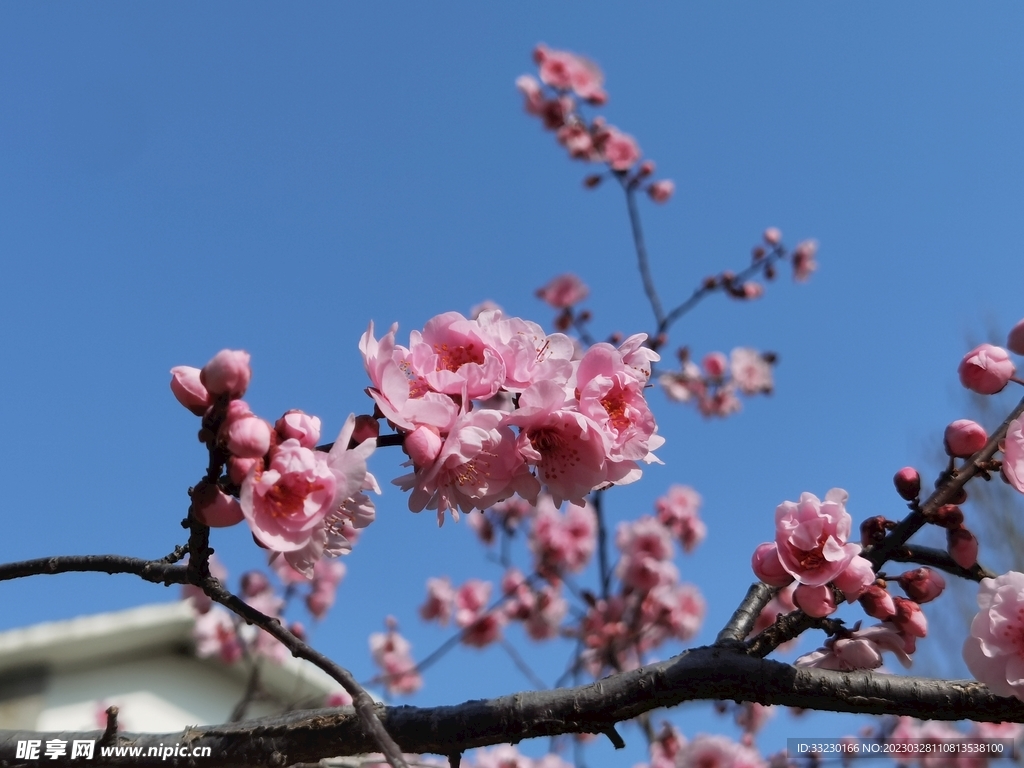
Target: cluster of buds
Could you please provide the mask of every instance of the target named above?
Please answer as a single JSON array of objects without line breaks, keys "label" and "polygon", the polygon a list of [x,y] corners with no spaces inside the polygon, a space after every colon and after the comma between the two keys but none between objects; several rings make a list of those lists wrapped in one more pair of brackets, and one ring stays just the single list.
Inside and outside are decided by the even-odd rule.
[{"label": "cluster of buds", "polygon": [[395,343],[396,325],[380,341],[374,337],[372,323],[359,345],[373,386],[367,390],[381,414],[400,435],[413,472],[393,481],[409,493],[410,510],[436,509],[440,525],[449,509],[457,520],[458,512],[485,509],[516,494],[534,503],[543,487],[559,506],[565,499],[581,505],[589,491],[613,484],[631,483],[642,475],[639,464],[657,461],[652,451],[664,444],[643,394],[652,365],[660,357],[645,345],[645,334],[628,337],[619,347],[599,342],[579,356],[572,340],[563,334],[547,334],[535,323],[503,316],[500,310],[487,310],[470,320],[453,311],[432,318],[421,331],[412,332],[408,348]]},{"label": "cluster of buds", "polygon": [[[545,128],[556,132],[556,138],[573,159],[606,164],[610,171],[631,189],[642,187],[655,202],[663,203],[669,199],[675,190],[671,180],[651,180],[655,167],[652,161],[640,162],[641,152],[635,138],[608,124],[601,116],[588,120],[581,112],[582,105],[601,106],[607,102],[607,94],[603,88],[603,73],[592,61],[571,52],[550,49],[539,44],[534,51],[534,59],[539,68],[539,80],[531,75],[522,75],[515,82],[525,99],[525,108],[528,113],[541,119]],[[601,184],[604,174],[587,176],[584,182],[589,189]]]},{"label": "cluster of buds", "polygon": [[387,692],[391,695],[407,695],[417,692],[422,686],[423,680],[411,656],[411,643],[399,633],[397,620],[390,616],[385,620],[386,632],[370,634],[369,643],[372,658],[382,671],[381,680]]},{"label": "cluster of buds", "polygon": [[706,355],[699,366],[691,360],[689,350],[683,347],[678,353],[680,369],[659,374],[658,381],[670,399],[679,402],[693,402],[704,417],[726,417],[739,411],[742,406],[739,394],[749,396],[772,393],[773,379],[772,367],[776,361],[774,353],[767,352],[761,353],[751,348],[735,348],[728,357],[722,352],[713,352]]},{"label": "cluster of buds", "polygon": [[374,520],[374,506],[365,491],[379,491],[376,481],[366,468],[366,460],[376,444],[370,439],[348,450],[357,420],[350,415],[329,454],[315,450],[320,434],[321,420],[297,410],[287,411],[273,426],[253,414],[243,398],[251,379],[250,356],[244,351],[222,350],[202,370],[182,365],[171,370],[171,390],[181,404],[203,419],[199,437],[210,452],[210,468],[206,477],[192,490],[191,517],[209,527],[228,527],[246,520],[258,545],[282,557],[299,572],[313,579],[315,564],[323,557],[335,557],[351,550],[350,531],[364,527]]}]

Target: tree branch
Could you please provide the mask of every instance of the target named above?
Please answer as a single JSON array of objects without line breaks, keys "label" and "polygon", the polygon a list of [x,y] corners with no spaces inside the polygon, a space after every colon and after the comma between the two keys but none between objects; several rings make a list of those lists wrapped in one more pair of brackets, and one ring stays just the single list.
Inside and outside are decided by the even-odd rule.
[{"label": "tree branch", "polygon": [[[992,695],[983,684],[973,681],[944,681],[861,672],[845,673],[814,669],[800,669],[726,648],[702,647],[685,652],[672,659],[574,688],[524,692],[489,700],[473,700],[453,707],[376,707],[382,722],[404,752],[448,755],[479,747],[567,733],[603,733],[620,721],[632,719],[651,710],[695,700],[736,700],[844,712],[905,715],[925,719],[1024,722],[1024,701]],[[142,757],[104,757],[107,765],[157,766],[185,766],[191,758],[146,757],[147,748],[175,744],[211,748],[210,760],[218,766],[285,765],[378,750],[377,744],[350,707],[341,709],[292,712],[282,716],[236,724],[191,728],[176,734],[119,734],[118,745],[141,747]],[[0,731],[0,760],[13,753],[18,739],[99,739],[101,731],[74,734]],[[71,765],[66,757],[47,764]]]}]

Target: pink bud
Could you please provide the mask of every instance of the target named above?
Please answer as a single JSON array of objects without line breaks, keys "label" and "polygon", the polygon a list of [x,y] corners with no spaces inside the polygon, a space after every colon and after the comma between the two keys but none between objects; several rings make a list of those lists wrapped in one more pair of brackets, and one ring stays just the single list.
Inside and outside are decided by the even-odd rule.
[{"label": "pink bud", "polygon": [[931,521],[941,527],[948,529],[960,528],[963,525],[964,517],[962,510],[955,504],[945,504],[938,508],[935,512]]},{"label": "pink bud", "polygon": [[728,364],[726,356],[720,352],[713,352],[706,355],[702,361],[702,366],[707,375],[714,378],[719,378],[723,376],[727,370]]},{"label": "pink bud", "polygon": [[300,410],[294,409],[285,413],[275,424],[275,429],[280,437],[281,441],[292,438],[296,439],[302,447],[313,449],[320,439],[321,429],[321,420],[317,417],[309,415]]},{"label": "pink bud", "polygon": [[651,160],[645,160],[640,166],[638,172],[638,177],[645,177],[651,175],[655,170],[655,163]]},{"label": "pink bud", "polygon": [[832,581],[843,593],[850,604],[861,595],[874,581],[876,576],[871,563],[866,558],[856,555],[842,572]]},{"label": "pink bud", "polygon": [[743,297],[747,299],[753,299],[760,298],[764,293],[764,288],[760,283],[749,281],[742,284],[742,289]]},{"label": "pink bud", "polygon": [[380,430],[379,422],[373,416],[367,415],[358,415],[355,420],[355,425],[351,439],[356,444],[360,444],[369,439],[375,439],[379,436]]},{"label": "pink bud", "polygon": [[437,457],[440,452],[442,441],[438,434],[431,427],[421,426],[405,436],[403,443],[404,450],[412,460],[416,467],[425,467],[430,465]]},{"label": "pink bud", "polygon": [[319,584],[306,598],[306,605],[308,610],[314,617],[318,619],[322,618],[333,604],[335,600],[335,589],[329,585],[324,585],[322,588]]},{"label": "pink bud", "polygon": [[170,384],[171,389],[178,402],[191,411],[195,415],[202,416],[209,407],[211,403],[210,395],[200,380],[200,370],[196,368],[187,366],[178,366],[171,369],[172,378]]},{"label": "pink bud", "polygon": [[969,457],[983,448],[988,439],[985,429],[979,424],[971,420],[961,419],[953,422],[947,426],[944,435],[944,445],[948,454],[955,457]]},{"label": "pink bud", "polygon": [[904,598],[897,597],[893,599],[896,611],[891,620],[902,633],[915,637],[924,638],[927,634],[927,620],[918,603]]},{"label": "pink bud", "polygon": [[648,194],[655,203],[664,203],[668,201],[674,193],[675,185],[673,181],[669,180],[659,180],[649,185],[647,189]]},{"label": "pink bud", "polygon": [[836,611],[836,606],[831,587],[827,584],[819,586],[810,586],[800,583],[793,592],[794,601],[799,608],[810,616],[817,618],[822,618]]},{"label": "pink bud", "polygon": [[229,451],[235,456],[245,459],[256,459],[264,457],[270,449],[271,443],[271,428],[267,422],[254,416],[249,416],[230,422],[227,426],[225,441]]},{"label": "pink bud", "polygon": [[947,530],[947,549],[951,558],[962,568],[969,569],[977,563],[978,549],[978,541],[970,531],[963,526]]},{"label": "pink bud", "polygon": [[895,474],[893,481],[899,495],[904,499],[908,501],[912,501],[920,496],[921,482],[919,473],[912,467],[904,467]]},{"label": "pink bud", "polygon": [[778,228],[770,227],[764,231],[763,236],[765,243],[773,247],[777,246],[781,241],[782,234]]},{"label": "pink bud", "polygon": [[1024,320],[1020,320],[1008,334],[1007,344],[1007,348],[1011,351],[1019,355],[1024,355]]},{"label": "pink bud", "polygon": [[889,528],[888,522],[884,516],[874,516],[863,521],[860,526],[861,542],[863,546],[868,546],[879,543],[884,540],[886,533]]},{"label": "pink bud", "polygon": [[221,350],[203,368],[200,375],[201,381],[211,395],[220,395],[225,394],[233,398],[239,398],[243,396],[251,379],[250,356],[248,352],[237,350]]},{"label": "pink bud", "polygon": [[897,577],[899,585],[906,593],[910,599],[922,604],[935,599],[941,594],[945,587],[944,578],[937,572],[925,566],[914,570],[905,572]]},{"label": "pink bud", "polygon": [[958,369],[959,377],[963,386],[980,394],[993,394],[1002,390],[1015,373],[1015,368],[1005,349],[989,344],[982,344],[967,354],[963,359]]},{"label": "pink bud", "polygon": [[884,622],[894,615],[896,611],[893,599],[886,589],[877,585],[870,585],[858,599],[866,614]]},{"label": "pink bud", "polygon": [[778,554],[777,544],[768,542],[760,545],[756,548],[751,561],[752,568],[757,578],[770,586],[783,587],[791,583],[795,578],[784,569]]},{"label": "pink bud", "polygon": [[192,490],[192,514],[199,522],[212,528],[229,527],[241,522],[244,516],[239,501],[235,498],[223,493],[216,484],[203,480]]}]

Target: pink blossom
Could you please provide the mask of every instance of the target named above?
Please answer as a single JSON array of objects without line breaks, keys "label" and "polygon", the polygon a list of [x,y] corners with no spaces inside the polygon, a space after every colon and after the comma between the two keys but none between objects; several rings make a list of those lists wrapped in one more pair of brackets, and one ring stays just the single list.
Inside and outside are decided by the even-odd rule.
[{"label": "pink blossom", "polygon": [[241,522],[243,518],[243,511],[237,499],[224,493],[217,485],[204,479],[192,490],[192,514],[199,522],[212,528],[229,527]]},{"label": "pink blossom", "polygon": [[947,529],[947,550],[951,558],[962,568],[970,569],[977,563],[977,559],[979,546],[976,537],[964,526]]},{"label": "pink blossom", "polygon": [[412,372],[416,373],[433,391],[450,395],[464,395],[476,400],[492,397],[500,388],[505,378],[504,363],[487,339],[478,321],[470,320],[456,312],[445,312],[430,319],[421,331],[411,331],[408,362]]},{"label": "pink blossom", "polygon": [[699,518],[701,496],[691,487],[677,484],[671,486],[666,495],[656,499],[655,506],[658,519],[671,530],[673,534],[687,553],[691,552],[706,537],[706,526]]},{"label": "pink blossom", "polygon": [[387,623],[387,633],[372,633],[369,638],[371,654],[376,664],[381,668],[384,686],[390,695],[408,695],[422,688],[422,679],[416,668],[411,656],[411,644],[397,632],[397,622],[389,616]]},{"label": "pink blossom", "polygon": [[924,638],[927,634],[927,620],[918,603],[904,598],[897,597],[893,599],[896,611],[889,621],[896,626],[901,633],[915,637]]},{"label": "pink blossom", "polygon": [[810,276],[817,268],[817,264],[815,259],[818,248],[818,243],[814,240],[809,240],[799,243],[792,253],[792,261],[794,273],[794,279],[798,282],[806,282]]},{"label": "pink blossom", "polygon": [[323,705],[328,708],[333,708],[350,706],[354,703],[351,695],[346,691],[340,690],[328,695]]},{"label": "pink blossom", "polygon": [[628,171],[639,159],[641,155],[639,147],[633,137],[620,131],[616,127],[608,126],[599,147],[608,165],[615,171]]},{"label": "pink blossom", "polygon": [[537,297],[541,299],[554,308],[559,309],[570,307],[584,300],[589,294],[589,287],[582,282],[579,277],[571,273],[565,273],[554,278],[536,292]]},{"label": "pink blossom", "polygon": [[492,506],[491,511],[496,523],[501,525],[506,531],[513,532],[518,528],[520,524],[534,513],[534,506],[516,495]]},{"label": "pink blossom", "polygon": [[585,58],[567,51],[551,50],[540,44],[535,50],[535,58],[539,65],[540,80],[557,90],[573,90],[582,98],[602,105],[608,97],[602,88],[603,75],[597,65]]},{"label": "pink blossom", "polygon": [[572,123],[559,128],[556,135],[558,142],[564,146],[572,158],[587,160],[594,159],[596,154],[593,140],[589,131],[582,125],[578,123]]},{"label": "pink blossom", "polygon": [[927,567],[922,567],[900,574],[897,578],[899,585],[911,600],[921,604],[932,601],[940,595],[945,587],[945,581],[941,574]]},{"label": "pink blossom", "polygon": [[735,387],[730,384],[722,387],[709,396],[701,395],[698,401],[698,408],[702,415],[706,417],[716,416],[724,418],[740,411],[742,406],[735,393]]},{"label": "pink blossom", "polygon": [[1013,570],[994,579],[986,578],[981,581],[977,599],[979,611],[972,621],[969,637],[963,647],[963,657],[969,669],[976,679],[986,684],[993,693],[1000,696],[1013,696],[1024,701],[1024,579],[1024,574]]},{"label": "pink blossom", "polygon": [[619,524],[616,535],[616,545],[622,553],[616,573],[623,583],[640,591],[648,591],[660,584],[674,584],[678,579],[678,571],[671,561],[674,553],[670,531],[654,517],[645,516],[635,521]]},{"label": "pink blossom", "polygon": [[910,667],[911,661],[904,648],[904,642],[897,631],[889,625],[879,624],[863,630],[859,629],[845,636],[838,636],[827,640],[824,647],[800,657],[794,662],[794,666],[849,671],[861,669],[876,669],[882,665],[882,651],[893,652],[904,667]]},{"label": "pink blossom", "polygon": [[518,442],[519,450],[528,463],[538,469],[538,480],[544,483],[558,505],[565,499],[582,505],[585,496],[592,490],[614,480],[606,464],[606,452],[604,438],[598,426],[581,414],[571,409],[564,388],[554,381],[538,381],[526,389],[520,397],[519,409],[506,418],[507,424],[521,427]]},{"label": "pink blossom", "polygon": [[203,659],[212,656],[219,656],[224,663],[231,664],[239,660],[242,655],[242,645],[236,631],[231,615],[219,607],[215,608],[197,617],[193,633],[196,644],[196,654]]},{"label": "pink blossom", "polygon": [[449,579],[445,578],[428,578],[427,583],[427,601],[419,608],[419,614],[423,619],[428,621],[436,619],[440,624],[447,624],[451,617],[454,609],[455,593]]},{"label": "pink blossom", "polygon": [[980,394],[994,394],[1002,390],[1015,373],[1015,367],[1005,349],[989,344],[981,344],[964,357],[957,369],[962,386]]},{"label": "pink blossom", "polygon": [[650,378],[652,369],[652,363],[659,361],[662,357],[647,344],[648,335],[644,333],[638,333],[627,338],[617,347],[623,363],[631,372],[633,376],[646,385]]},{"label": "pink blossom", "polygon": [[242,594],[246,597],[251,597],[272,589],[272,585],[267,577],[262,571],[252,570],[243,574],[240,580]]},{"label": "pink blossom", "polygon": [[1020,355],[1024,355],[1024,320],[1021,320],[1012,328],[1008,335],[1006,346],[1008,350]]},{"label": "pink blossom", "polygon": [[428,425],[435,427],[439,432],[447,431],[458,415],[459,409],[450,396],[432,390],[421,374],[413,370],[408,349],[395,344],[397,325],[393,325],[388,333],[378,341],[373,335],[374,327],[372,321],[360,341],[360,350],[363,356],[364,364],[373,386],[367,390],[385,417],[397,426],[410,431],[419,426]]},{"label": "pink blossom", "polygon": [[229,350],[225,349],[217,353],[203,368],[200,373],[200,380],[210,394],[214,396],[226,395],[232,398],[239,398],[244,395],[251,378],[250,357],[249,353],[238,350]]},{"label": "pink blossom", "polygon": [[549,639],[557,636],[562,622],[568,612],[568,604],[559,591],[559,587],[551,584],[544,584],[536,591],[533,605],[525,619],[525,628],[529,636],[535,640]]},{"label": "pink blossom", "polygon": [[641,605],[641,613],[648,628],[643,644],[646,649],[651,649],[668,637],[674,637],[680,640],[691,640],[700,629],[706,612],[706,603],[698,588],[691,584],[666,583],[655,587],[645,596]]},{"label": "pink blossom", "polygon": [[455,593],[455,622],[463,631],[461,639],[464,644],[480,648],[498,640],[501,636],[502,628],[506,620],[505,614],[499,611],[486,611],[492,588],[492,583],[471,579],[462,585]]},{"label": "pink blossom", "polygon": [[516,87],[524,96],[525,101],[524,106],[527,113],[539,116],[543,114],[545,102],[540,83],[533,77],[529,75],[522,75],[515,80]]},{"label": "pink blossom", "polygon": [[752,749],[730,740],[723,736],[700,734],[680,749],[675,762],[678,768],[764,768],[765,764],[762,758]]},{"label": "pink blossom", "polygon": [[763,238],[766,244],[773,247],[778,246],[781,241],[782,235],[781,231],[775,227],[768,227],[763,234]]},{"label": "pink blossom", "polygon": [[697,365],[691,361],[686,361],[679,372],[667,372],[659,375],[658,382],[665,391],[666,396],[670,399],[677,402],[687,402],[693,397],[702,398],[706,392],[707,386]]},{"label": "pink blossom", "polygon": [[478,768],[534,768],[532,760],[518,752],[517,748],[510,744],[502,744],[489,749],[478,749],[474,754],[473,767]]},{"label": "pink blossom", "polygon": [[591,346],[580,361],[577,371],[577,396],[579,412],[599,427],[605,443],[605,456],[612,461],[657,461],[651,451],[665,442],[657,434],[657,425],[644,397],[643,390],[646,380],[637,379],[625,364],[619,351],[609,344],[598,343]]},{"label": "pink blossom", "polygon": [[746,348],[735,348],[731,354],[731,372],[734,382],[744,394],[750,395],[763,392],[770,393],[773,388],[773,381],[771,364],[767,362],[763,356],[754,349]]},{"label": "pink blossom", "polygon": [[320,438],[321,428],[321,421],[318,417],[309,415],[300,410],[294,409],[285,413],[275,424],[275,429],[282,441],[287,439],[294,438],[304,447],[312,449],[316,446]]},{"label": "pink blossom", "polygon": [[410,490],[409,509],[416,513],[426,508],[436,509],[439,525],[443,523],[445,510],[452,510],[453,516],[458,520],[458,510],[467,513],[475,509],[484,509],[516,493],[527,498],[535,498],[540,489],[518,449],[516,436],[510,428],[501,424],[505,414],[492,410],[475,410],[460,415],[437,455],[436,459],[426,466],[415,466],[415,472],[393,481],[404,490]]},{"label": "pink blossom", "polygon": [[[536,380],[549,380],[565,384],[573,372],[574,365],[572,361],[576,354],[574,343],[568,336],[558,333],[548,335],[538,324],[513,317],[507,319],[499,311],[482,313],[478,319],[481,332],[503,360],[505,368],[505,378],[501,394],[521,392]],[[512,411],[511,403],[499,410]],[[493,407],[485,402],[484,407]]]},{"label": "pink blossom", "polygon": [[313,571],[313,590],[306,596],[306,605],[311,614],[318,619],[322,618],[330,607],[334,604],[337,589],[346,573],[346,565],[336,560],[327,560],[321,559],[315,563]]},{"label": "pink blossom", "polygon": [[537,571],[544,573],[557,574],[564,571],[578,572],[586,565],[595,550],[597,525],[593,509],[589,504],[580,505],[569,503],[564,514],[560,514],[551,496],[543,495],[538,500],[536,514],[531,532],[529,545],[534,554]]},{"label": "pink blossom", "polygon": [[212,403],[212,398],[200,379],[200,370],[196,368],[187,366],[176,366],[170,370],[172,377],[170,384],[172,392],[179,403],[198,416],[202,416]]},{"label": "pink blossom", "polygon": [[301,549],[309,542],[314,529],[331,510],[335,500],[337,482],[327,463],[327,457],[303,447],[294,438],[284,441],[271,452],[268,469],[255,471],[247,477],[242,486],[240,499],[243,513],[255,536],[266,546],[276,551],[285,552]]},{"label": "pink blossom", "polygon": [[263,468],[263,462],[262,458],[243,458],[233,455],[228,458],[227,466],[228,476],[233,484],[240,486],[247,475],[258,465],[260,472]]},{"label": "pink blossom", "polygon": [[660,180],[650,184],[647,188],[647,193],[655,203],[666,203],[671,197],[675,190],[675,185],[673,181],[669,180]]},{"label": "pink blossom", "polygon": [[784,568],[779,557],[778,548],[774,542],[766,542],[756,548],[751,561],[752,569],[758,579],[769,586],[780,587],[785,587],[794,581],[794,576]]},{"label": "pink blossom", "polygon": [[776,540],[780,561],[784,569],[803,584],[810,586],[822,586],[840,574],[860,551],[860,545],[848,543],[853,520],[844,508],[848,495],[843,489],[832,489],[827,493],[824,503],[811,493],[802,493],[798,503],[786,501],[776,509]]},{"label": "pink blossom", "polygon": [[944,444],[948,454],[955,457],[969,457],[983,448],[988,439],[987,431],[979,424],[969,419],[961,419],[953,422],[947,426],[944,435]]},{"label": "pink blossom", "polygon": [[1009,483],[1019,492],[1024,493],[1024,417],[1019,417],[1008,425],[1006,435],[1002,444],[1003,456],[1002,473]]},{"label": "pink blossom", "polygon": [[728,362],[724,354],[720,352],[713,352],[706,355],[702,361],[702,366],[708,377],[715,378],[722,378],[725,374],[727,368]]}]

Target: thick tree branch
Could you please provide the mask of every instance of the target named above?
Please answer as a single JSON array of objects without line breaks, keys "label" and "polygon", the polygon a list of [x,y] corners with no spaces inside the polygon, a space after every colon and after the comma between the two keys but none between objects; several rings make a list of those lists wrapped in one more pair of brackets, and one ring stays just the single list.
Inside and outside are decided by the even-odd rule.
[{"label": "thick tree branch", "polygon": [[[983,684],[973,681],[941,681],[864,672],[845,673],[794,667],[724,648],[700,647],[666,661],[575,688],[524,692],[489,700],[468,701],[460,705],[428,708],[376,706],[380,719],[404,752],[449,755],[476,747],[568,733],[599,733],[651,710],[695,700],[735,700],[855,713],[906,715],[926,719],[1024,722],[1024,701],[993,696]],[[350,708],[294,712],[280,717],[227,725],[192,728],[177,734],[119,734],[118,745],[142,747],[143,757],[106,757],[106,765],[188,766],[188,758],[144,756],[150,746],[181,744],[211,748],[210,761],[220,766],[285,765],[378,750],[377,743]],[[70,734],[0,731],[0,765],[12,765],[16,741],[29,738],[98,739],[101,732]],[[71,764],[70,760],[54,760],[53,765]]]}]

